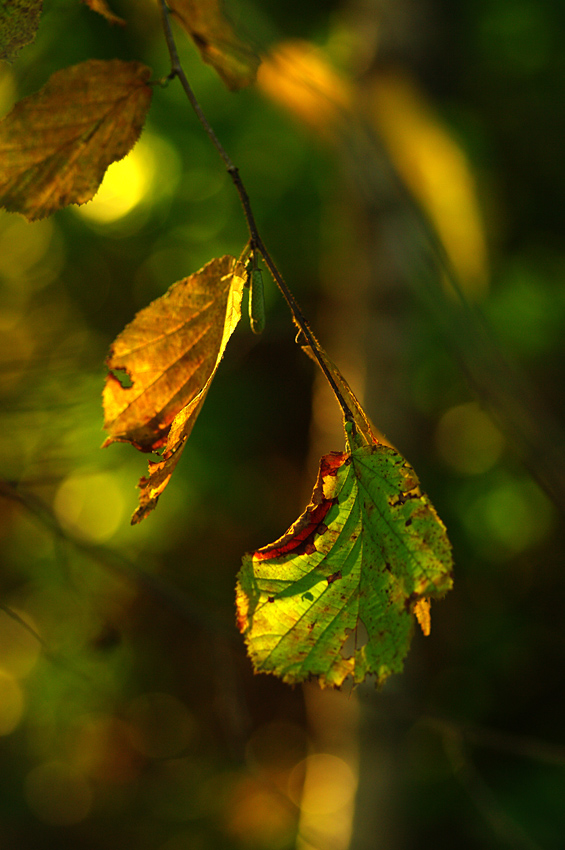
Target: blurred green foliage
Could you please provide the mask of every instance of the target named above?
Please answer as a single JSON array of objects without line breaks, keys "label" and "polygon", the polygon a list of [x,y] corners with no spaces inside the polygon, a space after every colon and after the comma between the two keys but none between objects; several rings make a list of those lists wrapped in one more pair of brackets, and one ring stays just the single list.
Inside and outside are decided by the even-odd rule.
[{"label": "blurred green foliage", "polygon": [[[233,620],[233,588],[241,554],[279,536],[304,507],[320,452],[342,448],[338,417],[327,428],[312,365],[299,350],[283,301],[266,280],[267,331],[260,339],[239,328],[228,350],[175,477],[154,514],[138,527],[128,525],[146,460],[124,445],[101,451],[103,363],[110,342],[141,307],[215,256],[239,252],[248,237],[237,197],[219,159],[195,120],[178,84],[156,89],[147,127],[126,172],[117,173],[108,209],[131,209],[113,218],[72,207],[34,225],[7,213],[0,214],[1,574],[0,647],[0,845],[17,850],[59,848],[165,850],[328,848],[415,850],[438,847],[559,849],[564,831],[563,661],[564,527],[538,473],[547,451],[563,452],[565,295],[563,238],[564,6],[556,0],[520,0],[294,3],[233,1],[231,15],[262,53],[283,39],[300,38],[318,44],[361,99],[385,73],[405,72],[469,163],[488,250],[487,283],[465,314],[444,287],[442,263],[424,243],[412,207],[395,180],[369,115],[332,140],[299,123],[259,87],[231,95],[179,33],[182,61],[206,114],[246,181],[263,237],[326,347],[349,378],[349,359],[374,422],[412,463],[450,533],[456,560],[455,590],[432,610],[432,635],[415,638],[405,673],[377,693],[363,685],[353,697],[289,689],[270,677],[253,677]],[[44,84],[53,71],[92,57],[142,60],[163,78],[170,68],[154,4],[115,0],[113,10],[128,21],[127,29],[114,28],[77,1],[53,0],[46,7],[36,41],[0,71],[0,111]],[[340,760],[356,775],[359,748],[357,801],[351,832],[317,832],[306,802],[316,791],[302,760],[314,752]],[[527,445],[512,400],[529,406],[539,428]],[[508,360],[520,376],[502,399],[493,380]],[[352,801],[338,795],[320,817],[332,824]],[[495,342],[481,349],[482,315],[487,317]],[[553,462],[553,490],[563,468]]]}]

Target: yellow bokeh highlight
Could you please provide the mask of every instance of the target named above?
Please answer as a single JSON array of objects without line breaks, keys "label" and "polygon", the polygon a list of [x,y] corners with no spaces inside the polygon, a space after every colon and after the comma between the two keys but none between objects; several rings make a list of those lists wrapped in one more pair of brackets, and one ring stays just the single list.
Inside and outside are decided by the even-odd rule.
[{"label": "yellow bokeh highlight", "polygon": [[460,279],[461,285],[468,294],[479,295],[485,291],[488,275],[486,242],[482,217],[479,207],[475,182],[467,157],[447,129],[434,114],[417,88],[405,75],[389,73],[375,76],[368,93],[368,106],[370,114],[400,175],[428,214]]},{"label": "yellow bokeh highlight", "polygon": [[0,669],[0,735],[7,735],[14,731],[20,722],[24,708],[24,699],[22,691],[16,679],[9,673],[4,670]]},{"label": "yellow bokeh highlight", "polygon": [[25,796],[27,804],[37,818],[44,823],[52,825],[69,825],[79,823],[85,819],[91,811],[93,798],[90,786],[83,774],[64,762],[50,761],[37,766],[27,775],[25,783]]},{"label": "yellow bokeh highlight", "polygon": [[[34,667],[39,657],[41,650],[40,644],[36,637],[14,618],[5,611],[0,610],[0,670],[17,678],[26,677]],[[27,613],[11,607],[12,611],[32,628],[37,631],[37,627],[31,617]]]},{"label": "yellow bokeh highlight", "polygon": [[[309,756],[297,765],[293,771],[289,780],[289,795],[294,802],[298,804],[303,812],[316,815],[329,815],[348,805],[354,797],[357,786],[357,780],[351,768],[342,758],[326,753],[318,753]],[[302,792],[299,791],[303,778]]]},{"label": "yellow bokeh highlight", "polygon": [[257,82],[264,93],[294,114],[300,121],[321,134],[330,138],[334,135],[336,123],[350,107],[352,97],[349,85],[331,66],[321,50],[309,42],[298,40],[284,42],[264,60],[259,68]]},{"label": "yellow bokeh highlight", "polygon": [[109,166],[99,189],[93,200],[78,208],[78,213],[85,218],[98,223],[110,223],[122,218],[132,211],[146,195],[154,178],[156,163],[150,147],[139,142],[127,157]]},{"label": "yellow bokeh highlight", "polygon": [[457,472],[471,475],[485,473],[495,465],[504,450],[505,440],[502,434],[487,413],[481,409],[477,403],[472,402],[450,408],[441,418],[436,429],[435,439],[437,451],[442,460]]},{"label": "yellow bokeh highlight", "polygon": [[77,471],[66,478],[59,487],[56,493],[53,507],[58,520],[65,529],[90,542],[102,543],[111,538],[119,528],[125,510],[125,501],[118,477],[114,474],[109,472],[92,473]]}]

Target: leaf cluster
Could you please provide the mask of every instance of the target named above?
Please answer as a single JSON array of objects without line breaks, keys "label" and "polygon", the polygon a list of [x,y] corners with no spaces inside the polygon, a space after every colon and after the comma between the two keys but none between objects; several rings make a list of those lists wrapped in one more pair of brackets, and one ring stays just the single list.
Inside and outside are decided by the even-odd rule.
[{"label": "leaf cluster", "polygon": [[[368,417],[343,376],[316,339],[259,234],[247,192],[237,170],[207,122],[180,64],[170,21],[171,13],[195,43],[204,61],[212,65],[231,91],[252,83],[260,61],[223,17],[217,0],[170,0],[169,8],[161,1],[163,28],[171,59],[171,78],[178,77],[200,121],[224,161],[243,206],[250,237],[238,259],[228,255],[210,260],[203,268],[172,284],[165,294],[140,311],[114,341],[107,359],[108,374],[103,394],[107,444],[126,441],[140,451],[159,454],[139,483],[140,498],[131,523],[139,523],[155,508],[176,467],[241,314],[244,289],[249,286],[252,331],[263,330],[261,258],[287,302],[304,351],[317,362],[342,409],[347,450],[323,456],[311,504],[285,535],[274,543],[244,557],[237,588],[238,621],[256,671],[273,673],[290,683],[316,678],[322,686],[341,686],[348,676],[357,684],[372,675],[379,684],[403,667],[415,616],[429,633],[429,599],[443,596],[451,586],[451,551],[444,527],[418,483],[415,473],[398,453],[378,442]],[[156,85],[149,68],[135,61],[92,59],[54,73],[41,90],[20,101],[0,123],[0,204],[33,222],[71,204],[84,204],[94,197],[110,164],[126,156],[140,136]],[[0,17],[3,56],[10,58],[35,36],[41,4],[23,0]],[[102,0],[90,0],[87,4],[113,24],[124,24]]]}]

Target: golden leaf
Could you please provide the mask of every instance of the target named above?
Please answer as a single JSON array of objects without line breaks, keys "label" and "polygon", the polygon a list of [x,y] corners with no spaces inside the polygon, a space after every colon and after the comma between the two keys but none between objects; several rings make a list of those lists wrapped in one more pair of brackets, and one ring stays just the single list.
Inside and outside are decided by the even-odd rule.
[{"label": "golden leaf", "polygon": [[[154,451],[164,446],[162,461],[149,463],[149,477],[140,479],[140,504],[131,522],[139,522],[154,508],[159,497],[168,483],[197,417],[228,342],[240,319],[242,294],[246,279],[244,265],[232,257],[227,255],[213,260],[196,273],[172,285],[166,293],[140,312],[116,339],[106,361],[110,371],[104,391],[105,428],[110,434],[104,445],[117,441],[129,442],[142,451]],[[127,380],[120,381],[119,374],[127,375]]]},{"label": "golden leaf", "polygon": [[71,203],[81,204],[92,199],[98,189],[108,166],[128,153],[139,137],[151,99],[152,89],[147,84],[152,70],[137,62],[90,60],[54,73],[41,91],[22,99],[0,123],[0,204],[10,211],[22,213],[30,220],[40,219]]}]

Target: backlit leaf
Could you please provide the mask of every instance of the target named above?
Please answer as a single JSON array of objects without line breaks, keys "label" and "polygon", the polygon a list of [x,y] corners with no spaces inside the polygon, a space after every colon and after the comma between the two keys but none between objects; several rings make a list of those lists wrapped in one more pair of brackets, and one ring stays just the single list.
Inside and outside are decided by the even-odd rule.
[{"label": "backlit leaf", "polygon": [[117,441],[129,442],[142,451],[154,451],[164,446],[161,462],[149,461],[149,476],[140,480],[140,504],[131,521],[137,523],[151,511],[168,483],[196,419],[230,338],[241,317],[241,301],[246,278],[244,265],[232,257],[227,255],[209,263],[196,273],[174,284],[164,295],[142,310],[115,340],[106,362],[110,371],[104,391],[105,428],[110,434],[104,445]]},{"label": "backlit leaf", "polygon": [[400,672],[410,643],[415,612],[428,632],[429,597],[442,597],[451,587],[452,555],[445,529],[428,498],[419,489],[417,477],[406,461],[392,448],[382,445],[366,445],[347,423],[350,450],[343,453],[333,452],[323,457],[310,505],[282,538],[244,558],[237,585],[238,626],[244,634],[255,672],[273,673],[290,684],[316,678],[322,686],[341,686],[348,675],[357,684],[371,674],[379,685],[392,673]]},{"label": "backlit leaf", "polygon": [[256,74],[260,61],[254,52],[243,42],[239,39],[231,25],[223,14],[220,0],[169,0],[168,5],[177,19],[196,44],[204,62],[213,66],[228,88],[232,90],[237,90],[246,86],[255,80]]},{"label": "backlit leaf", "polygon": [[0,59],[12,61],[20,49],[34,40],[38,27],[43,4],[42,0],[0,0]]},{"label": "backlit leaf", "polygon": [[82,0],[91,10],[96,12],[106,18],[110,23],[125,26],[126,22],[121,18],[113,13],[105,0]]},{"label": "backlit leaf", "polygon": [[152,90],[147,81],[151,75],[150,69],[137,62],[91,60],[55,73],[40,91],[21,100],[0,123],[0,205],[10,211],[23,213],[29,220],[39,219],[71,203],[81,204],[91,199],[98,189],[108,166],[128,153],[139,137],[151,99]]}]

